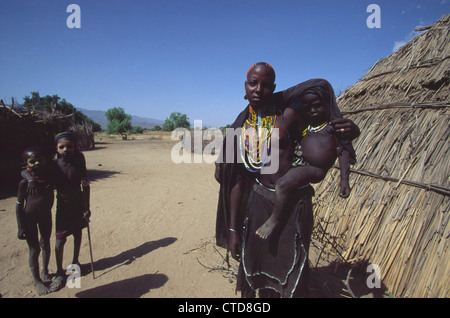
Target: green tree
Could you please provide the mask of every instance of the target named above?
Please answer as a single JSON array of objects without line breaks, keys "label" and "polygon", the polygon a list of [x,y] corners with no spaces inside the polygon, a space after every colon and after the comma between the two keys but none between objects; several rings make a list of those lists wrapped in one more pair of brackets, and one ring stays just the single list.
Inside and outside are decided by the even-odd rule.
[{"label": "green tree", "polygon": [[133,126],[130,132],[130,133],[135,134],[143,134],[144,130],[145,129],[140,126]]},{"label": "green tree", "polygon": [[190,129],[190,125],[189,120],[186,114],[182,114],[179,112],[173,112],[165,121],[163,124],[162,129],[164,131],[171,131],[177,128],[185,128]]},{"label": "green tree", "polygon": [[124,109],[120,107],[114,107],[109,109],[105,112],[105,116],[108,120],[106,132],[108,134],[121,134],[123,139],[126,140],[128,132],[132,129],[131,120],[131,115],[125,113]]}]

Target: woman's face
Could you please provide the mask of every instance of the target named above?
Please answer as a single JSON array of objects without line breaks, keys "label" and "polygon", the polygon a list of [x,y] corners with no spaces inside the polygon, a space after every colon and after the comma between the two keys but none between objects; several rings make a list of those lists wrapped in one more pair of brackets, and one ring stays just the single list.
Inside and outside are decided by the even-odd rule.
[{"label": "woman's face", "polygon": [[268,67],[264,65],[257,65],[252,69],[251,69],[248,75],[247,80],[245,83],[245,89],[247,98],[251,106],[257,109],[270,105],[272,99],[272,95],[275,89],[273,74],[272,70]]}]

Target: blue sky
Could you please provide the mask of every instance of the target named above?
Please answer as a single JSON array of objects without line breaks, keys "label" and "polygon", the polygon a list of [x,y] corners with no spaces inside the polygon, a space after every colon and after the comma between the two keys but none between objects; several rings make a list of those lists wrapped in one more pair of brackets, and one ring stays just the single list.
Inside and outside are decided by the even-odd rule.
[{"label": "blue sky", "polygon": [[[57,94],[77,107],[95,110],[106,110],[112,107],[123,107],[128,114],[165,120],[174,111],[187,114],[190,120],[202,120],[204,125],[224,125],[232,122],[246,104],[243,98],[246,71],[254,62],[265,61],[275,67],[277,90],[285,89],[307,79],[321,77],[330,81],[337,93],[357,82],[377,60],[391,54],[395,48],[413,38],[415,28],[433,23],[443,15],[450,13],[450,0],[352,0],[340,1],[332,0],[314,1],[292,0],[39,0],[0,0],[0,97],[9,103],[12,96],[21,102],[24,96],[38,90],[42,96]],[[369,28],[365,22],[371,13],[366,11],[369,4],[377,4],[381,10],[381,28]],[[80,6],[81,28],[68,28],[66,22],[71,13],[65,11],[72,2]]]}]

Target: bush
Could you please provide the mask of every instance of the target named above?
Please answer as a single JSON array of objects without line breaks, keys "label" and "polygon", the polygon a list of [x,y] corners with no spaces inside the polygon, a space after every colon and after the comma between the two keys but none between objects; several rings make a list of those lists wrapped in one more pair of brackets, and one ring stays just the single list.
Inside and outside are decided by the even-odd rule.
[{"label": "bush", "polygon": [[185,128],[190,129],[190,124],[186,114],[182,114],[178,112],[173,112],[165,121],[163,125],[162,130],[167,131],[172,131],[177,128]]},{"label": "bush", "polygon": [[141,126],[136,126],[132,127],[132,128],[130,132],[132,134],[141,134],[145,131],[144,130]]}]

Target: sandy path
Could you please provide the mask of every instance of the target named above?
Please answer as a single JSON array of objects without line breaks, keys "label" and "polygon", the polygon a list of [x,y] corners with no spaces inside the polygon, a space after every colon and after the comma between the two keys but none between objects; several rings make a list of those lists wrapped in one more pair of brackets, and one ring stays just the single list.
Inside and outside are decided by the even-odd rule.
[{"label": "sandy path", "polygon": [[[43,297],[214,297],[237,297],[234,292],[234,284],[225,272],[217,270],[211,271],[201,265],[212,266],[222,263],[222,258],[214,245],[214,234],[218,184],[213,177],[214,165],[205,163],[197,164],[174,164],[169,156],[174,142],[159,140],[149,141],[127,141],[99,143],[96,150],[84,152],[91,181],[91,228],[95,265],[95,280],[91,274],[81,277],[81,288],[66,288]],[[0,200],[0,220],[2,228],[0,234],[0,292],[3,298],[24,297],[38,297],[34,290],[28,264],[28,249],[25,241],[20,241],[16,238],[17,228],[14,209],[16,197]],[[90,262],[87,234],[84,230],[80,261],[85,264]],[[70,237],[66,245],[64,263],[67,267],[72,257],[73,242]],[[54,273],[56,269],[53,250],[55,237],[52,233],[52,249],[50,272]]]}]

